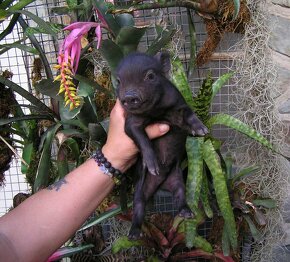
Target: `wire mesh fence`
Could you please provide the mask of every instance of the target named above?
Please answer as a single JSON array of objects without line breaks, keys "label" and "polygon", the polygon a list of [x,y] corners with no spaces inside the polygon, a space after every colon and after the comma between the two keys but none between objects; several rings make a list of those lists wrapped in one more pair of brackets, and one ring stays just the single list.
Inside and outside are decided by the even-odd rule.
[{"label": "wire mesh fence", "polygon": [[[154,25],[157,21],[162,24],[163,20],[175,26],[177,31],[174,42],[176,53],[181,59],[187,70],[190,57],[190,42],[187,11],[183,8],[169,8],[167,9],[149,11],[149,10],[136,13],[135,18],[136,24],[144,25],[148,25],[145,35],[142,40],[139,48],[142,52],[156,38],[156,32],[154,29]],[[190,76],[189,81],[195,94],[210,71],[214,80],[224,74],[229,72],[232,67],[232,59],[229,50],[239,39],[240,35],[228,33],[223,38],[211,59],[207,64],[194,70]],[[3,71],[7,69],[13,73],[13,81],[29,91],[35,93],[32,83],[35,72],[35,67],[34,63],[37,56],[23,52],[17,49],[11,49],[0,56],[0,70]],[[30,190],[25,178],[21,173],[21,164],[18,158],[14,157],[11,167],[6,173],[6,181],[4,186],[0,190],[0,216],[6,213],[13,203],[13,197],[20,192],[29,192]],[[232,106],[233,98],[232,94],[235,88],[234,83],[230,80],[225,84],[220,93],[216,96],[212,105],[211,111],[212,115],[221,112],[230,114],[234,113]],[[63,2],[47,1],[36,1],[26,9],[47,21],[60,23],[64,21],[62,17],[56,15],[51,12],[51,8],[57,5],[63,5]],[[169,212],[176,215],[176,208],[171,195],[159,195],[154,196],[153,204],[150,205],[149,212]],[[37,34],[37,39],[44,51],[51,66],[52,67],[56,62],[56,55],[57,45],[50,36],[43,34]],[[192,12],[196,33],[197,52],[201,48],[207,37],[207,33],[202,18]],[[12,43],[21,39],[23,36],[21,25],[17,24],[16,28],[0,44]],[[227,128],[220,126],[215,128],[213,135],[225,141],[232,138],[232,132]],[[3,30],[10,21],[5,21],[0,26],[0,30]],[[19,102],[24,104],[29,103],[18,96],[15,96]],[[35,25],[30,19],[26,19],[27,24],[31,27]],[[210,223],[207,223],[203,229],[204,233],[210,228]],[[42,67],[39,73],[41,77],[45,77],[45,72]],[[26,39],[24,44],[31,45],[30,41]],[[22,155],[19,149],[17,154]]]}]

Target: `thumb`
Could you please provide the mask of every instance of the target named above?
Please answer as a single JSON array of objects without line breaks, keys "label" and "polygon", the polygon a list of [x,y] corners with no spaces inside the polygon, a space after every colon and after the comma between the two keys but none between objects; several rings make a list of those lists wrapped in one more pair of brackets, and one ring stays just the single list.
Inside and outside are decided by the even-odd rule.
[{"label": "thumb", "polygon": [[147,134],[150,139],[156,138],[161,136],[168,132],[170,128],[168,124],[161,123],[158,123],[150,125],[145,129]]}]

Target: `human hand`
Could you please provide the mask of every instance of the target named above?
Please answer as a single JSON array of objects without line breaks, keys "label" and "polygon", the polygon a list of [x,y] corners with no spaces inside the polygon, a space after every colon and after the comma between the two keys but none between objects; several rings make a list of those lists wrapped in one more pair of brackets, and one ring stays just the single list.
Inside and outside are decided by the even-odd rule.
[{"label": "human hand", "polygon": [[[136,160],[138,149],[132,139],[127,136],[124,130],[125,122],[125,112],[120,103],[118,99],[115,105],[111,112],[110,117],[110,122],[108,135],[106,143],[102,149],[104,155],[112,164],[116,168],[123,172],[129,168]],[[166,124],[161,124],[158,123],[147,126],[145,130],[147,134],[150,139],[156,138],[163,135],[169,131],[169,126]]]}]

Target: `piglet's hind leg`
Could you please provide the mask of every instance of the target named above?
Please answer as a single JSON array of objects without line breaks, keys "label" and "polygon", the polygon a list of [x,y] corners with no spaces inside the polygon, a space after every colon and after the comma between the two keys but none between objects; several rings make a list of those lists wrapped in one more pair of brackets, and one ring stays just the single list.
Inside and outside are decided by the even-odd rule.
[{"label": "piglet's hind leg", "polygon": [[171,192],[177,204],[178,209],[179,213],[179,216],[186,218],[191,218],[194,216],[192,212],[188,206],[186,202],[185,191],[185,186],[183,180],[182,170],[178,167],[171,171],[171,173],[162,185],[161,188]]},{"label": "piglet's hind leg", "polygon": [[144,219],[145,213],[145,207],[147,202],[151,196],[155,193],[159,186],[163,181],[165,177],[161,175],[157,176],[152,175],[149,173],[147,173],[146,176],[144,183],[143,182],[141,178],[137,183],[135,187],[134,199],[133,204],[133,213],[132,224],[128,237],[131,240],[135,240],[139,239],[142,235],[141,227]]}]

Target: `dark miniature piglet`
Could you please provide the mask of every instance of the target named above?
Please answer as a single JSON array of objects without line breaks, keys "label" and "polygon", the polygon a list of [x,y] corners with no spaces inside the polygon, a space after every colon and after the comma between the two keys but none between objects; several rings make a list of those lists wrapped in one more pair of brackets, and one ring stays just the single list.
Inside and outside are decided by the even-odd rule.
[{"label": "dark miniature piglet", "polygon": [[[192,213],[186,202],[184,181],[180,164],[185,155],[185,146],[186,138],[188,134],[203,136],[207,134],[208,130],[189,107],[180,93],[177,89],[167,78],[171,67],[169,53],[162,52],[153,57],[145,54],[139,53],[131,54],[122,60],[116,71],[117,86],[117,95],[126,113],[125,132],[136,144],[140,150],[141,157],[137,162],[136,167],[138,179],[135,188],[133,207],[133,215],[132,226],[129,233],[129,239],[138,239],[141,235],[141,227],[144,217],[146,202],[156,191],[159,188],[171,191],[178,206],[180,216],[187,217],[192,217]],[[170,131],[162,137],[155,139],[151,141],[146,134],[145,127],[154,122],[163,122],[170,125]]]}]

